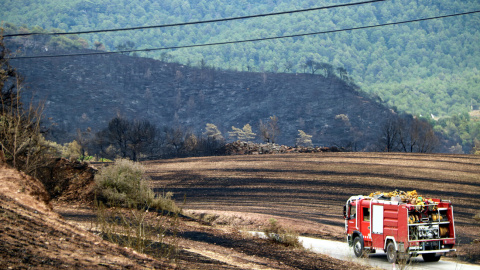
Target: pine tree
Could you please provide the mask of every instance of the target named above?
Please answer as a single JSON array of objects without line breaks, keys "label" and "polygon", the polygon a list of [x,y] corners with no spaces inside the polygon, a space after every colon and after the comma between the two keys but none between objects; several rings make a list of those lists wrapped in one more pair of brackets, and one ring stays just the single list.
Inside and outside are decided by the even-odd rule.
[{"label": "pine tree", "polygon": [[243,129],[237,128],[234,126],[232,126],[232,131],[230,132],[228,132],[230,137],[240,141],[247,141],[247,142],[255,138],[256,134],[252,132],[252,129],[250,125],[249,124],[245,124],[247,125],[244,125]]},{"label": "pine tree", "polygon": [[299,146],[309,147],[313,147],[312,138],[311,140],[312,136],[307,134],[302,130],[298,130],[299,134],[297,135],[299,136],[296,140],[296,145]]},{"label": "pine tree", "polygon": [[206,131],[203,133],[210,139],[212,139],[218,141],[223,141],[224,139],[224,138],[219,130],[216,125],[215,125],[211,123],[207,123],[206,126]]}]

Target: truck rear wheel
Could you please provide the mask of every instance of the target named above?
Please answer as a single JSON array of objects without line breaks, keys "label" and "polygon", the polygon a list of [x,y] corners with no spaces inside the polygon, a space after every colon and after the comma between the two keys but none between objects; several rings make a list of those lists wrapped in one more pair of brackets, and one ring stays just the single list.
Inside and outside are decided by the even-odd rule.
[{"label": "truck rear wheel", "polygon": [[387,259],[389,263],[395,263],[397,260],[397,251],[395,247],[395,245],[391,240],[387,245],[386,251],[387,255]]},{"label": "truck rear wheel", "polygon": [[353,241],[353,249],[356,256],[357,257],[361,257],[363,255],[364,251],[364,247],[362,239],[358,236],[356,236]]},{"label": "truck rear wheel", "polygon": [[426,254],[422,254],[422,257],[425,262],[438,262],[440,260],[441,256],[442,255],[438,255],[435,253],[424,253]]}]

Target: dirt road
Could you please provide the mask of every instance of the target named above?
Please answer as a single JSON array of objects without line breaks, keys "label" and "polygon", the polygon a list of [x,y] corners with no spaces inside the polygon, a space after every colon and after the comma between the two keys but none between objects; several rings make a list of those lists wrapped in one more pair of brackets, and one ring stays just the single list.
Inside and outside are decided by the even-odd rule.
[{"label": "dirt road", "polygon": [[[394,265],[387,262],[386,254],[381,251],[375,254],[371,254],[368,258],[356,258],[352,250],[347,243],[343,242],[324,240],[306,237],[300,237],[304,247],[318,253],[324,254],[338,259],[351,261],[369,266],[378,267],[382,269],[402,269],[400,265]],[[467,264],[463,262],[454,261],[450,259],[446,260],[442,259],[438,262],[424,262],[420,255],[419,257],[412,259],[407,265],[409,269],[442,270],[450,270],[454,269],[461,270],[480,270],[480,266],[476,265]]]},{"label": "dirt road", "polygon": [[[405,265],[408,269],[429,270],[449,270],[453,269],[472,270],[480,270],[480,266],[468,264],[461,262],[443,259],[438,262],[425,262],[420,257],[414,258],[406,265],[393,264],[387,262],[386,254],[380,251],[375,254],[371,254],[366,258],[356,258],[352,249],[347,243],[343,242],[306,237],[299,236],[299,239],[305,248],[316,253],[324,254],[337,259],[353,262],[381,269],[404,269]],[[264,233],[260,232],[250,232],[254,235],[261,238],[265,237]]]}]

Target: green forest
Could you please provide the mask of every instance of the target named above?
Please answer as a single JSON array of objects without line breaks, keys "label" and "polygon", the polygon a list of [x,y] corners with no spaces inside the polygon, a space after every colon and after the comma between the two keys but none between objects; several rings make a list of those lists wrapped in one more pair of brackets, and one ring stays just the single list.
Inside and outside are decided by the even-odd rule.
[{"label": "green forest", "polygon": [[[480,123],[471,111],[480,109],[480,13],[411,23],[317,35],[235,44],[139,53],[139,56],[148,57],[195,66],[206,65],[217,68],[244,71],[269,72],[311,72],[306,65],[310,61],[326,63],[338,68],[343,68],[362,90],[372,95],[399,112],[405,112],[430,119],[436,130],[453,139],[466,151],[473,148],[475,139],[480,140]],[[88,48],[100,50],[139,49],[158,48],[289,35],[333,30],[380,24],[480,10],[480,2],[473,0],[388,0],[382,2],[290,14],[224,22],[155,29],[88,34],[67,38],[55,37],[49,50],[65,48]],[[347,3],[352,1],[270,0],[246,0],[230,1],[208,0],[177,0],[163,1],[141,0],[111,0],[107,1],[55,0],[44,1],[22,0],[3,0],[0,16],[7,33],[26,31],[22,27],[40,31],[51,29],[58,31],[73,31],[107,29],[188,22],[303,9]]]}]

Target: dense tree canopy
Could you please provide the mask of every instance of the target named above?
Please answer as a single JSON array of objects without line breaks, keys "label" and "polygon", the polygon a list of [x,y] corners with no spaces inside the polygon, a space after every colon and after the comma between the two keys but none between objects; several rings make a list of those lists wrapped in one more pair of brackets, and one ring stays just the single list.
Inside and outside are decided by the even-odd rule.
[{"label": "dense tree canopy", "polygon": [[[480,105],[480,42],[480,14],[469,15],[375,28],[311,36],[218,46],[141,53],[138,55],[187,64],[248,71],[328,73],[330,67],[352,78],[365,91],[376,96],[399,111],[436,118],[467,113]],[[89,34],[74,38],[54,37],[49,40],[49,49],[84,48],[114,50],[128,46],[137,49],[154,48],[258,38],[324,31],[408,20],[476,10],[480,9],[480,2],[473,0],[392,0],[379,3],[235,21],[156,29]],[[258,0],[221,1],[215,0],[180,0],[162,1],[140,0],[131,1],[121,0],[98,1],[66,0],[33,1],[28,0],[4,0],[0,14],[2,21],[31,28],[36,26],[36,32],[54,28],[69,31],[116,28],[166,24],[240,16],[309,8],[349,2],[328,0],[320,1]],[[7,27],[7,32],[22,32],[25,28]],[[323,69],[312,63],[329,63]],[[437,125],[438,130],[446,128],[443,122]]]}]

